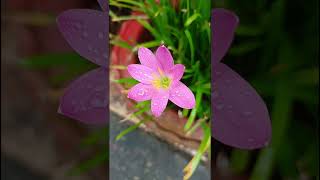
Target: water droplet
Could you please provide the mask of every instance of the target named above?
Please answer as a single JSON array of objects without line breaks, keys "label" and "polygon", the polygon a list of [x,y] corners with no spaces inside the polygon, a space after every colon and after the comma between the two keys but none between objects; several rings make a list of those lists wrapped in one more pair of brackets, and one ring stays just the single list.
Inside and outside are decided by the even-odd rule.
[{"label": "water droplet", "polygon": [[213,92],[212,98],[215,99],[219,97],[219,93],[216,91],[217,92]]},{"label": "water droplet", "polygon": [[99,32],[98,34],[98,38],[100,39],[104,39],[102,38],[104,37],[102,32]]},{"label": "water droplet", "polygon": [[232,105],[228,105],[227,107],[228,109],[232,109],[234,107]]},{"label": "water droplet", "polygon": [[83,37],[88,37],[88,33],[85,31],[82,33]]},{"label": "water droplet", "polygon": [[107,105],[107,101],[105,100],[103,100],[99,98],[96,98],[91,101],[91,105],[94,107],[100,108],[101,107],[106,107]]},{"label": "water droplet", "polygon": [[93,89],[96,91],[101,91],[105,89],[103,86],[97,86]]},{"label": "water droplet", "polygon": [[222,110],[223,109],[225,105],[221,103],[220,103],[216,105],[216,108],[220,110]]},{"label": "water droplet", "polygon": [[245,111],[244,113],[243,111],[243,115],[247,116],[251,116],[253,113],[249,111]]},{"label": "water droplet", "polygon": [[250,94],[250,92],[248,91],[246,91],[242,93],[246,96],[249,96]]},{"label": "water droplet", "polygon": [[93,47],[90,45],[88,45],[88,50],[91,51],[93,50]]},{"label": "water droplet", "polygon": [[138,95],[143,96],[145,93],[146,92],[142,89],[141,88],[138,92]]},{"label": "water droplet", "polygon": [[79,23],[76,23],[75,26],[79,31],[82,27],[83,26]]}]

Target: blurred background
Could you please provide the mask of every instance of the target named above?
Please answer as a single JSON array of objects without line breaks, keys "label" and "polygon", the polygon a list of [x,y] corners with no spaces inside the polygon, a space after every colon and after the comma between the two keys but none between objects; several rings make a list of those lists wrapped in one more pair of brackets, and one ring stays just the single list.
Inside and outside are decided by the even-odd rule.
[{"label": "blurred background", "polygon": [[[91,69],[96,68],[93,64],[77,55],[64,39],[56,26],[56,16],[65,10],[81,8],[101,10],[96,0],[41,1],[37,0],[27,1],[14,0],[2,2],[1,32],[2,40],[1,52],[2,84],[1,94],[2,98],[1,143],[1,178],[8,180],[18,180],[22,179],[78,180],[108,179],[109,175],[108,164],[109,155],[106,149],[108,142],[108,127],[98,127],[86,125],[65,117],[57,113],[58,104],[64,90],[72,80],[80,76]],[[183,169],[191,157],[162,141],[142,131],[136,131],[116,142],[114,137],[128,127],[128,123],[118,123],[124,118],[111,113],[110,118],[111,125],[110,138],[110,179],[119,180],[132,180],[155,179],[180,180],[183,174]],[[210,170],[204,166],[200,166],[192,179],[202,180],[210,178]],[[119,29],[119,24],[114,23],[110,27],[110,31],[116,33]]]},{"label": "blurred background", "polygon": [[215,165],[217,179],[249,179],[253,180],[276,179],[319,179],[319,145],[318,141],[319,121],[318,99],[319,81],[319,6],[319,0],[300,1],[296,0],[243,0],[239,1],[231,0],[214,0],[214,7],[223,7],[233,11],[240,17],[240,25],[237,30],[234,42],[228,54],[223,61],[251,83],[263,97],[267,104],[271,117],[273,130],[272,141],[268,148],[255,151],[243,151],[224,146],[216,141],[214,145],[214,155],[212,159]]},{"label": "blurred background", "polygon": [[[109,176],[103,166],[80,175],[79,172],[94,166],[105,159],[97,153],[98,146],[95,138],[87,138],[90,132],[96,132],[102,127],[89,127],[73,121],[57,114],[58,100],[64,88],[72,80],[90,69],[94,66],[75,54],[62,37],[55,26],[55,16],[66,9],[80,8],[100,9],[95,0],[68,0],[64,1],[36,0],[23,1],[17,0],[1,1],[1,133],[1,177],[8,180],[23,179],[55,179],[60,180],[85,179],[105,179]],[[227,64],[252,84],[263,97],[266,102],[270,112],[273,128],[272,144],[263,150],[249,151],[238,150],[223,145],[218,142],[214,142],[212,161],[214,165],[213,179],[249,179],[253,180],[268,179],[319,179],[319,146],[318,142],[319,120],[318,100],[319,80],[319,4],[318,0],[310,0],[306,2],[295,0],[243,0],[239,1],[231,0],[214,0],[214,7],[223,7],[234,11],[240,18],[240,26],[237,31],[233,45],[223,62]],[[84,165],[74,169],[75,165],[92,158],[95,155],[95,161],[90,161]],[[76,176],[64,176],[71,170]],[[77,62],[75,67],[72,62]]]},{"label": "blurred background", "polygon": [[[107,156],[106,151],[100,152],[95,138],[91,137],[92,132],[100,132],[101,127],[87,126],[57,114],[58,100],[63,91],[70,81],[85,72],[93,66],[72,51],[56,27],[55,18],[62,11],[74,8],[84,8],[99,9],[98,3],[94,0],[69,0],[65,1],[39,0],[30,0],[26,1],[16,0],[1,1],[1,131],[1,178],[8,180],[30,179],[35,180],[49,179],[60,180],[81,180],[104,179],[108,177],[105,157]],[[96,164],[104,162],[104,166],[96,168]],[[104,137],[104,142],[107,142],[107,137]],[[79,173],[84,171],[88,173]]]}]

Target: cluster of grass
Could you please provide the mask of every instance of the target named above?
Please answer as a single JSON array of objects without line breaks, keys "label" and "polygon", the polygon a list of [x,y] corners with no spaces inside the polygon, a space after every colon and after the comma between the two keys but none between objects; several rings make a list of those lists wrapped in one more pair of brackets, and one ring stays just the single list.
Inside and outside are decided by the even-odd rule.
[{"label": "cluster of grass", "polygon": [[[166,45],[170,49],[176,63],[184,64],[186,68],[182,81],[192,90],[196,98],[196,107],[190,111],[184,109],[182,114],[189,119],[184,127],[185,131],[190,133],[198,128],[203,128],[204,137],[197,153],[185,170],[185,179],[188,179],[192,174],[200,161],[201,157],[210,147],[211,132],[210,129],[211,105],[210,101],[211,75],[211,31],[210,22],[212,6],[210,0],[198,1],[188,0],[180,1],[176,8],[173,6],[170,0],[162,0],[158,3],[153,0],[110,0],[110,5],[119,8],[125,8],[134,11],[138,11],[143,13],[143,15],[136,15],[122,16],[110,11],[111,20],[115,22],[136,19],[153,37],[152,41],[143,42],[134,46],[131,46],[114,35],[110,35],[112,44],[136,51],[140,47],[155,48],[162,44]],[[131,78],[116,80],[120,83],[133,83]],[[147,102],[145,105],[140,108],[146,111],[149,111]],[[177,107],[170,106],[172,109]],[[125,132],[131,132],[126,129]]]}]

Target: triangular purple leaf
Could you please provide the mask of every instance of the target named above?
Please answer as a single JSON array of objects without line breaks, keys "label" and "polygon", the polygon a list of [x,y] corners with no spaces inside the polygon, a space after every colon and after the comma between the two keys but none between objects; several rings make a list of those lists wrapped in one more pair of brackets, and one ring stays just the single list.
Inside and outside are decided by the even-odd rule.
[{"label": "triangular purple leaf", "polygon": [[271,126],[267,108],[263,100],[251,86],[248,82],[243,79],[235,72],[230,68],[222,63],[218,63],[213,70],[212,99],[213,116],[212,127],[212,134],[214,138],[225,144],[242,149],[252,149],[264,147],[269,143],[271,136]]},{"label": "triangular purple leaf", "polygon": [[108,13],[100,11],[85,9],[72,9],[64,12],[58,16],[57,21],[59,30],[61,31],[65,38],[72,48],[85,58],[98,65],[102,66],[107,67],[108,55],[108,17],[109,19]]},{"label": "triangular purple leaf", "polygon": [[108,73],[107,69],[103,68],[98,68],[91,71],[83,75],[79,78],[70,84],[67,88],[64,95],[61,97],[58,112],[71,118],[81,121],[85,123],[94,124],[106,124],[108,121],[109,95],[108,92]]}]

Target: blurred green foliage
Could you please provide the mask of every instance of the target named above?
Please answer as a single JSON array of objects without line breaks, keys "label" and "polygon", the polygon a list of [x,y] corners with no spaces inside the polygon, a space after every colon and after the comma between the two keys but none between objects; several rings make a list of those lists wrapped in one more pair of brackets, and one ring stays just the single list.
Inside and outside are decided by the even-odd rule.
[{"label": "blurred green foliage", "polygon": [[300,179],[304,177],[311,179],[319,179],[319,140],[318,136],[319,126],[318,94],[319,86],[319,8],[319,0],[304,1],[294,0],[273,0],[269,1],[263,0],[243,0],[239,1],[231,0],[214,0],[214,7],[222,7],[234,11],[240,18],[240,26],[236,33],[236,37],[231,49],[224,62],[232,67],[250,82],[266,100],[271,114],[273,129],[271,146],[260,151],[256,158],[256,152],[233,150],[231,157],[232,167],[236,173],[250,173],[250,180],[281,179]]}]

